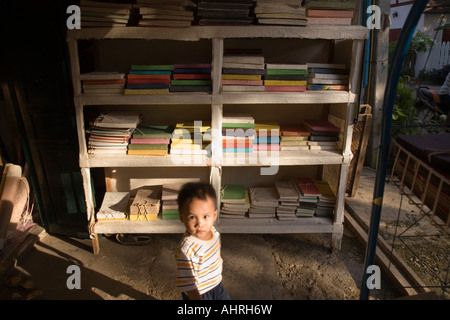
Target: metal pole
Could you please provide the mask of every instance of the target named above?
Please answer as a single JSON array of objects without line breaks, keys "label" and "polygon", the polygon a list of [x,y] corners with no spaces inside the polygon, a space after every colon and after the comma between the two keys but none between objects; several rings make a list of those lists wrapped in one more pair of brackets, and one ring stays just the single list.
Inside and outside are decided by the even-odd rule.
[{"label": "metal pole", "polygon": [[416,26],[429,0],[415,1],[409,13],[402,30],[394,52],[394,56],[388,76],[383,103],[382,118],[381,143],[377,163],[377,171],[373,198],[371,218],[365,257],[365,263],[360,294],[360,300],[368,300],[370,290],[367,285],[367,280],[370,275],[366,272],[369,266],[374,265],[374,262],[383,198],[390,141],[390,131],[391,127],[393,106],[396,94],[397,85],[404,59],[412,37],[415,31]]}]

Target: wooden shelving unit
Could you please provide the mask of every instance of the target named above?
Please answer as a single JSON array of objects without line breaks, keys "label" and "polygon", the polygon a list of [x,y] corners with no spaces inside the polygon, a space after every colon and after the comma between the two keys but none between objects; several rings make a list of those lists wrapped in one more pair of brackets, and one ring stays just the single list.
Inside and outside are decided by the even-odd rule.
[{"label": "wooden shelving unit", "polygon": [[[223,183],[243,183],[249,186],[254,185],[273,184],[276,180],[301,174],[327,179],[337,195],[335,215],[333,220],[321,218],[299,218],[295,221],[261,221],[253,219],[226,220],[218,218],[217,227],[221,232],[230,233],[332,233],[332,249],[339,249],[343,233],[344,197],[349,166],[352,155],[350,150],[351,144],[354,110],[358,95],[364,39],[368,36],[367,28],[359,26],[334,27],[330,26],[290,27],[266,26],[221,27],[194,26],[186,29],[129,27],[108,29],[96,28],[67,31],[67,41],[70,54],[79,143],[79,161],[83,178],[89,227],[95,254],[99,250],[97,234],[108,233],[174,233],[183,232],[183,225],[178,221],[163,221],[149,222],[137,221],[95,222],[90,168],[104,168],[116,172],[125,172],[122,178],[140,182],[113,185],[127,185],[131,190],[137,185],[160,184],[161,176],[167,175],[167,182],[186,179],[181,169],[191,178],[192,170],[200,170],[202,177],[208,178],[218,192]],[[185,161],[173,155],[165,157],[139,156],[101,156],[88,154],[85,131],[85,109],[106,110],[110,108],[132,108],[157,117],[160,110],[168,114],[175,107],[179,116],[190,115],[193,107],[205,116],[201,120],[211,121],[212,135],[212,156],[195,157],[195,161]],[[115,58],[121,66],[141,63],[144,52],[131,57],[129,46],[148,49],[154,44],[162,59],[172,59],[165,54],[178,56],[176,63],[183,59],[183,46],[195,51],[196,43],[206,41],[209,52],[202,51],[199,55],[211,59],[213,89],[211,93],[125,96],[127,95],[82,95],[78,41],[91,41],[99,52],[99,71],[104,71]],[[327,62],[346,63],[350,70],[349,91],[309,91],[297,93],[222,93],[220,82],[223,55],[225,48],[244,45],[267,48],[268,55],[279,62],[290,62],[294,58],[301,62]],[[266,154],[253,153],[238,159],[222,154],[221,121],[223,112],[249,112],[258,120],[278,120],[280,124],[295,124],[307,117],[326,118],[330,115],[341,120],[342,149],[338,152],[320,151],[290,152],[279,152],[269,161]],[[160,41],[174,42],[181,47],[180,52],[166,52]],[[260,175],[269,166],[278,167],[274,175]],[[150,172],[135,174],[137,168],[143,168]],[[112,53],[108,50],[117,42],[117,49]],[[159,64],[160,61],[149,61],[145,64]],[[158,178],[154,175],[152,170],[158,170]],[[121,55],[121,50],[125,50],[129,54]],[[102,64],[102,53],[107,61]],[[121,179],[120,174],[113,178]]]}]

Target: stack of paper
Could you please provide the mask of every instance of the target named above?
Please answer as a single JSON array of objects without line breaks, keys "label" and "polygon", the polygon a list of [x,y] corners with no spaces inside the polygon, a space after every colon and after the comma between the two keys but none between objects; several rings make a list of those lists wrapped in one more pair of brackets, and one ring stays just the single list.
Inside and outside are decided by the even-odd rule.
[{"label": "stack of paper", "polygon": [[279,124],[275,121],[269,121],[263,122],[258,120],[255,124],[255,138],[253,141],[253,149],[260,151],[280,151],[280,128]]},{"label": "stack of paper", "polygon": [[170,92],[212,92],[211,79],[211,63],[198,63],[196,64],[174,64],[173,77],[172,75],[173,80],[171,80]]},{"label": "stack of paper", "polygon": [[230,1],[224,0],[219,1],[217,0],[200,0],[197,5],[197,16],[199,25],[248,25],[254,21],[254,16],[250,13],[253,6],[253,1],[251,0]]},{"label": "stack of paper", "polygon": [[211,137],[211,125],[210,121],[196,121],[192,122],[177,123],[173,132],[170,149],[170,154],[181,155],[193,155],[197,154],[210,155],[211,153],[210,147]]},{"label": "stack of paper", "polygon": [[310,150],[337,150],[337,143],[339,139],[339,135],[340,129],[336,126],[331,123],[327,120],[304,119],[303,124],[310,132],[308,144]]},{"label": "stack of paper", "polygon": [[125,86],[125,74],[117,72],[91,72],[79,75],[82,82],[82,88],[84,94],[123,94]]},{"label": "stack of paper", "polygon": [[308,68],[306,64],[288,64],[270,63],[266,63],[265,67],[266,69],[266,74],[264,80],[264,90],[270,92],[302,92],[306,90],[306,81],[308,72]]},{"label": "stack of paper", "polygon": [[139,188],[130,206],[129,215],[129,220],[134,221],[153,221],[157,219],[160,209],[161,196],[162,190],[161,186],[147,186]]},{"label": "stack of paper", "polygon": [[173,183],[171,184],[163,184],[162,188],[161,203],[161,216],[162,220],[175,220],[179,219],[179,213],[177,201],[178,194],[180,190],[184,183]]},{"label": "stack of paper", "polygon": [[305,8],[301,6],[302,0],[257,0],[256,5],[254,10],[257,20],[258,24],[281,25],[301,26],[305,26],[307,23],[305,12]]},{"label": "stack of paper", "polygon": [[347,69],[345,64],[319,63],[308,63],[308,69],[307,90],[348,90],[349,86],[349,70]]},{"label": "stack of paper", "polygon": [[236,184],[226,184],[222,186],[221,193],[221,201],[220,218],[245,218],[247,212],[250,206],[250,202],[248,192],[244,185]]},{"label": "stack of paper", "polygon": [[277,191],[275,187],[254,187],[249,189],[250,203],[249,218],[263,218],[272,219],[276,217],[276,210],[278,206],[279,197]]},{"label": "stack of paper", "polygon": [[251,115],[247,114],[242,114],[224,113],[222,120],[222,140],[223,152],[227,153],[228,152],[234,153],[239,152],[244,152],[248,153],[253,151],[253,142],[255,135],[254,131],[255,125],[254,119]]},{"label": "stack of paper", "polygon": [[170,80],[173,69],[173,65],[132,65],[127,77],[127,82],[125,92],[126,95],[146,94],[169,94]]},{"label": "stack of paper", "polygon": [[101,114],[92,122],[90,128],[86,131],[90,133],[88,141],[88,154],[126,154],[129,141],[135,129],[141,120],[141,116],[137,113],[131,112],[108,112]]},{"label": "stack of paper", "polygon": [[81,22],[81,28],[90,27],[126,27],[132,14],[132,4],[103,2],[90,0],[80,0]]},{"label": "stack of paper", "polygon": [[294,179],[300,193],[299,200],[299,207],[297,208],[296,215],[299,217],[312,217],[315,215],[318,199],[321,194],[315,183],[313,179],[305,177],[300,177]]},{"label": "stack of paper", "polygon": [[173,126],[169,125],[141,125],[136,128],[128,146],[128,155],[144,155],[165,156],[167,155],[173,130]]},{"label": "stack of paper", "polygon": [[330,186],[327,181],[315,180],[315,183],[321,194],[318,200],[316,210],[316,216],[323,217],[332,217],[334,213],[336,198],[335,194],[332,190]]},{"label": "stack of paper", "polygon": [[222,79],[222,92],[245,92],[264,91],[262,76],[265,74],[264,65],[264,57],[261,50],[245,50],[238,49],[234,50],[227,50],[223,58]]},{"label": "stack of paper", "polygon": [[279,196],[279,205],[276,212],[278,220],[295,220],[297,216],[296,217],[296,212],[299,205],[299,194],[298,190],[294,184],[294,182],[290,180],[286,180],[284,181],[276,181],[275,186]]},{"label": "stack of paper", "polygon": [[305,0],[305,4],[306,14],[308,21],[308,25],[351,25],[354,12],[356,8],[356,0],[338,1],[314,0]]},{"label": "stack of paper", "polygon": [[308,138],[310,134],[308,130],[306,130],[303,126],[297,125],[299,126],[289,126],[285,125],[281,127],[281,140],[280,144],[281,148],[281,151],[291,151],[308,150],[309,148],[307,144],[308,142]]},{"label": "stack of paper", "polygon": [[98,213],[96,215],[97,221],[122,220],[126,220],[126,213],[130,196],[130,192],[106,192],[104,196],[103,201]]},{"label": "stack of paper", "polygon": [[190,27],[194,19],[194,13],[195,3],[191,0],[136,0],[136,7],[139,7],[140,19],[137,25],[145,27]]}]

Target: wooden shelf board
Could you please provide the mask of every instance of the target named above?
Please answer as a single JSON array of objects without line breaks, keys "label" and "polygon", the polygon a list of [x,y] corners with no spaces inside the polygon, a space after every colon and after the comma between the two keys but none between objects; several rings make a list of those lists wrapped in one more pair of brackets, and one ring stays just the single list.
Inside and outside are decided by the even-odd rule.
[{"label": "wooden shelf board", "polygon": [[341,39],[367,39],[369,32],[368,28],[359,25],[347,26],[313,26],[301,27],[253,25],[249,26],[193,26],[186,28],[156,28],[134,27],[98,28],[85,28],[72,30],[68,30],[66,40],[94,39],[137,39],[148,40],[155,39],[185,41],[197,41],[203,39],[212,39],[217,38],[221,39],[232,38],[285,38],[318,39],[332,40]]},{"label": "wooden shelf board", "polygon": [[[280,233],[333,233],[333,222],[328,218],[310,217],[305,218],[298,218],[293,221],[282,221],[275,219],[251,219],[247,218],[241,219],[219,219],[216,227],[222,233],[271,233],[275,234]],[[184,225],[178,220],[158,220],[154,221],[131,221],[127,220],[115,221],[99,221],[94,224],[94,232],[99,234],[108,233],[183,233],[185,229]]]},{"label": "wooden shelf board", "polygon": [[[282,151],[273,153],[259,152],[253,152],[249,154],[225,154],[221,162],[223,166],[261,166],[259,167],[272,166],[307,165],[321,165],[342,164],[343,160],[343,156],[340,152],[326,151],[315,151],[310,150],[306,151]],[[89,155],[88,158],[81,158],[80,163],[81,167],[146,167],[204,167],[212,165],[212,159],[205,156],[195,155],[188,155],[184,156],[180,155],[156,156],[134,155]]]}]

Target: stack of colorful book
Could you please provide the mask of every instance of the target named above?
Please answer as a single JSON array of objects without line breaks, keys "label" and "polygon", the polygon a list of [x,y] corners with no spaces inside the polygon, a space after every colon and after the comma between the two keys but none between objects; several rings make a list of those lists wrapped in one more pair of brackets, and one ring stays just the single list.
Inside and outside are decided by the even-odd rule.
[{"label": "stack of colorful book", "polygon": [[331,123],[327,120],[303,119],[303,124],[310,132],[308,144],[310,150],[337,150],[338,148],[337,143],[339,139],[340,128],[336,126]]},{"label": "stack of colorful book", "polygon": [[288,64],[270,63],[266,63],[266,74],[264,78],[264,90],[270,92],[302,92],[306,90],[308,69],[307,64]]},{"label": "stack of colorful book", "polygon": [[220,218],[245,218],[248,211],[250,207],[250,202],[249,198],[248,191],[244,185],[236,184],[226,184],[222,186],[221,193],[221,200]]},{"label": "stack of colorful book", "polygon": [[260,121],[255,121],[255,138],[253,141],[253,146],[254,150],[261,151],[280,151],[280,125],[275,121],[268,121],[264,122]]},{"label": "stack of colorful book", "polygon": [[183,184],[184,183],[173,183],[169,184],[162,184],[161,205],[161,220],[175,220],[179,219],[179,211],[177,203],[178,194]]},{"label": "stack of colorful book", "polygon": [[334,213],[335,207],[336,197],[329,184],[327,181],[315,180],[315,183],[320,193],[317,204],[316,211],[316,216],[323,217],[332,217]]},{"label": "stack of colorful book", "polygon": [[125,95],[157,94],[169,94],[170,80],[173,69],[173,65],[132,65],[127,77],[127,82],[125,90]]},{"label": "stack of colorful book", "polygon": [[90,27],[126,27],[132,15],[132,4],[104,2],[89,0],[80,0],[81,22],[81,28]]},{"label": "stack of colorful book", "polygon": [[308,21],[308,25],[351,25],[354,12],[356,8],[356,0],[337,1],[315,0],[305,0],[305,4],[306,14]]},{"label": "stack of colorful book", "polygon": [[281,141],[280,143],[281,151],[292,151],[309,150],[308,143],[307,145],[310,132],[302,126],[298,125],[299,126],[292,126],[282,125],[281,128]]},{"label": "stack of colorful book", "polygon": [[307,25],[307,21],[305,13],[305,9],[301,5],[301,1],[295,0],[257,0],[254,10],[258,25],[259,24],[278,25],[299,26],[303,26]]},{"label": "stack of colorful book", "polygon": [[138,113],[130,112],[108,112],[100,114],[91,124],[90,127],[87,131],[90,135],[88,141],[88,154],[126,154],[129,141],[135,129],[141,121],[141,117]]},{"label": "stack of colorful book", "polygon": [[125,74],[117,72],[91,72],[89,73],[85,73],[80,75],[83,93],[86,94],[123,94],[125,86]]},{"label": "stack of colorful book", "polygon": [[195,121],[191,122],[177,123],[172,135],[172,140],[170,148],[170,154],[179,155],[193,155],[197,154],[210,155],[211,151],[209,147],[211,140],[211,125],[210,121]]},{"label": "stack of colorful book", "polygon": [[297,218],[296,214],[299,203],[299,195],[298,190],[295,186],[293,180],[285,180],[281,181],[275,181],[275,187],[278,193],[279,197],[279,204],[276,212],[278,220],[294,220]]},{"label": "stack of colorful book", "polygon": [[319,196],[321,195],[320,192],[312,178],[303,177],[299,177],[294,179],[294,180],[299,191],[299,205],[296,212],[297,217],[313,217],[315,214]]},{"label": "stack of colorful book", "polygon": [[224,0],[219,1],[217,0],[200,0],[197,5],[197,13],[196,13],[199,25],[248,25],[255,21],[252,13],[253,1],[251,0],[230,1]]},{"label": "stack of colorful book", "polygon": [[138,24],[139,26],[148,27],[190,27],[194,20],[194,15],[195,3],[191,0],[172,0],[168,1],[158,0],[136,0],[136,4],[135,7],[139,8],[140,18]]},{"label": "stack of colorful book", "polygon": [[265,74],[264,57],[261,50],[243,50],[238,49],[234,50],[227,50],[223,58],[222,75],[222,92],[245,92],[264,91],[264,88],[262,78]]},{"label": "stack of colorful book", "polygon": [[307,90],[348,90],[349,86],[349,70],[347,69],[345,64],[321,63],[308,63],[308,69]]},{"label": "stack of colorful book", "polygon": [[136,128],[128,146],[128,155],[142,155],[167,156],[170,143],[170,139],[173,131],[173,126],[169,125],[141,125]]},{"label": "stack of colorful book", "polygon": [[170,92],[212,92],[211,79],[211,63],[199,63],[197,64],[174,64],[174,68],[171,83]]},{"label": "stack of colorful book", "polygon": [[259,218],[272,219],[276,217],[276,211],[278,206],[279,198],[277,191],[275,187],[249,187],[250,206],[248,214],[249,218]]},{"label": "stack of colorful book", "polygon": [[223,152],[226,153],[230,152],[233,153],[239,153],[241,152],[248,153],[253,151],[253,141],[255,137],[254,129],[255,127],[255,123],[254,118],[250,115],[246,114],[232,113],[227,113],[223,115],[222,124],[222,136]]}]

